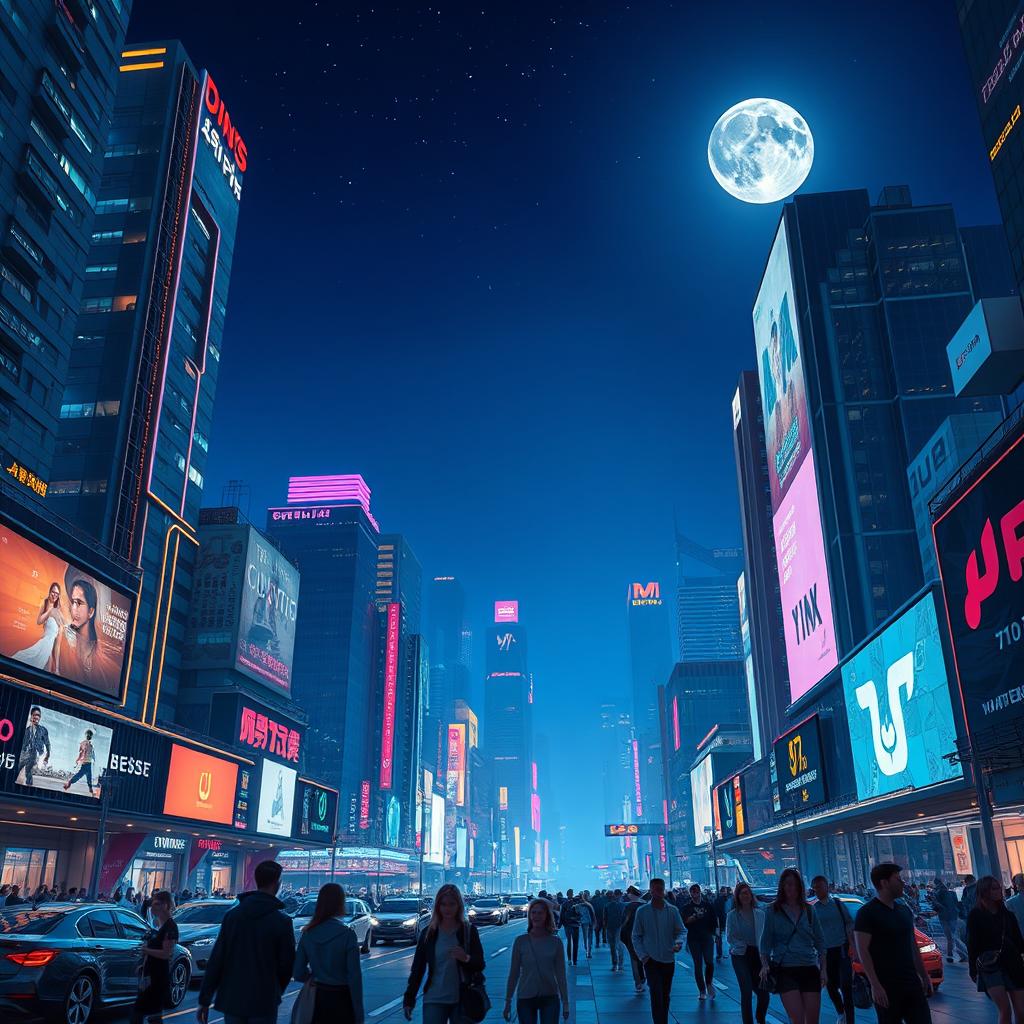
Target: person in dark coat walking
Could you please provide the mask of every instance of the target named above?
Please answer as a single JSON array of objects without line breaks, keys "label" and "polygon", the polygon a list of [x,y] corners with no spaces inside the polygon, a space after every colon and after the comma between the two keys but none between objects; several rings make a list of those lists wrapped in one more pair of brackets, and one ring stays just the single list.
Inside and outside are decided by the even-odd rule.
[{"label": "person in dark coat walking", "polygon": [[282,995],[292,978],[295,955],[295,942],[292,922],[283,912],[284,905],[276,896],[280,886],[281,866],[273,861],[264,861],[256,866],[254,874],[257,890],[240,894],[239,905],[226,914],[208,964],[199,995],[197,1017],[199,1024],[208,1024],[210,1004],[224,1014],[224,1024],[275,1024]]}]

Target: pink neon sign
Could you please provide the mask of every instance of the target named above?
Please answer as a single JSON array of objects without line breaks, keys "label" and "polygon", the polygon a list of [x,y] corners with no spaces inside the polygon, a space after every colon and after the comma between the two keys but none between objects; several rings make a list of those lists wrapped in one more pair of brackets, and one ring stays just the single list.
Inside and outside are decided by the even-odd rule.
[{"label": "pink neon sign", "polygon": [[369,828],[370,818],[370,784],[369,780],[363,780],[361,784],[360,803],[359,828],[364,830]]},{"label": "pink neon sign", "polygon": [[518,601],[496,601],[494,604],[494,620],[496,624],[505,623],[518,623]]},{"label": "pink neon sign", "polygon": [[635,792],[635,799],[636,813],[639,818],[643,815],[643,808],[640,775],[638,741],[634,738],[632,741],[633,759],[633,769]]},{"label": "pink neon sign", "polygon": [[380,776],[380,789],[388,789],[392,788],[393,772],[394,735],[397,693],[397,671],[399,635],[400,603],[388,604],[387,623],[384,704],[381,747]]},{"label": "pink neon sign", "polygon": [[538,772],[537,763],[535,760],[532,764],[532,789],[537,792],[538,786]]},{"label": "pink neon sign", "polygon": [[678,696],[673,696],[672,710],[673,720],[673,732],[674,750],[679,751],[681,744],[680,727],[678,701]]},{"label": "pink neon sign", "polygon": [[539,833],[541,829],[541,804],[539,795],[534,792],[531,796],[531,826],[535,833]]}]

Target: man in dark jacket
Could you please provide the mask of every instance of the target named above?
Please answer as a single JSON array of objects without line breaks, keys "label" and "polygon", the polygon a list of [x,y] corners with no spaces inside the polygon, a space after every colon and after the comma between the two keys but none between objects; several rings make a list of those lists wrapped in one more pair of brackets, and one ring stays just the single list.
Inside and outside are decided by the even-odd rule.
[{"label": "man in dark jacket", "polygon": [[226,914],[210,958],[199,995],[197,1017],[200,1024],[207,1024],[211,1002],[223,1014],[225,1024],[275,1024],[283,992],[291,980],[295,954],[295,943],[292,922],[283,912],[283,904],[277,899],[282,869],[274,861],[263,861],[255,869],[256,891],[243,893],[239,898],[239,905]]},{"label": "man in dark jacket", "polygon": [[623,971],[623,950],[620,933],[625,914],[625,908],[622,898],[621,890],[617,890],[608,896],[603,909],[603,915],[607,940],[611,952],[612,972]]},{"label": "man in dark jacket", "polygon": [[637,994],[641,994],[645,991],[646,977],[643,965],[637,956],[633,945],[632,934],[636,913],[642,904],[639,890],[633,886],[629,886],[625,896],[623,919],[620,929],[620,938],[629,955]]}]

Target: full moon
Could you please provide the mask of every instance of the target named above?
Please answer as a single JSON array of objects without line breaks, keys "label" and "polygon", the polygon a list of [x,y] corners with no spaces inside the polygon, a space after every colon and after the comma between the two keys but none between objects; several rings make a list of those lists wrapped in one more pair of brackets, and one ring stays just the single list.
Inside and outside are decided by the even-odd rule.
[{"label": "full moon", "polygon": [[806,120],[792,107],[777,100],[766,98],[751,98],[734,105],[719,118],[711,133],[708,144],[708,158],[711,171],[721,187],[736,198],[748,203],[765,204],[782,200],[797,190],[805,180],[812,166],[814,151],[813,138]]}]

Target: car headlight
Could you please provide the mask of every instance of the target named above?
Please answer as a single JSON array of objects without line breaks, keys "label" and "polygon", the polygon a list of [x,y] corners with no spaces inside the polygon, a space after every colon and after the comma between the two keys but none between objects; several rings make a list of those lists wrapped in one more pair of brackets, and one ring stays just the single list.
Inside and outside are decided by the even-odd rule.
[{"label": "car headlight", "polygon": [[191,944],[191,948],[196,949],[210,947],[215,944],[215,938],[211,937],[204,937],[196,940]]},{"label": "car headlight", "polygon": [[919,950],[921,954],[928,953],[934,953],[937,949],[937,945],[935,942],[919,946]]},{"label": "car headlight", "polygon": [[378,927],[380,924],[379,920],[374,917],[370,917],[369,921],[372,927]]},{"label": "car headlight", "polygon": [[402,922],[404,927],[412,927],[416,925],[418,918],[416,917],[411,917]]},{"label": "car headlight", "polygon": [[476,909],[470,908],[468,911],[468,916],[475,916],[477,913]]}]

